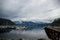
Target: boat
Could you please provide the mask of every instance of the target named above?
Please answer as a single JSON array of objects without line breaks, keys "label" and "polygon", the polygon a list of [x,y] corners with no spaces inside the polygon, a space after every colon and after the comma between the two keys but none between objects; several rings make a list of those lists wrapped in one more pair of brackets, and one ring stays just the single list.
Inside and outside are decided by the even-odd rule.
[{"label": "boat", "polygon": [[4,33],[9,32],[16,29],[15,27],[11,27],[5,26],[0,26],[0,33]]},{"label": "boat", "polygon": [[49,39],[50,38],[52,40],[60,40],[60,27],[46,27],[44,28],[46,33]]}]

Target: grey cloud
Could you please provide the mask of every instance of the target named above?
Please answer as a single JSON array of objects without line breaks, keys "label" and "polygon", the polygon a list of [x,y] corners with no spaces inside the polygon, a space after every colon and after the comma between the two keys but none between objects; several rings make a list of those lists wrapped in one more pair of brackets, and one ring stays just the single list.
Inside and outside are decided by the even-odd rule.
[{"label": "grey cloud", "polygon": [[[4,15],[9,16],[5,18],[8,18],[11,17],[12,19],[13,17],[18,17],[18,16],[21,17],[23,15],[23,11],[25,7],[28,5],[28,2],[29,0],[12,0],[10,1],[10,0],[2,0],[2,2],[1,3],[2,5],[1,5],[2,7],[1,7],[2,8],[2,15],[4,17]],[[13,1],[13,2],[12,2]],[[20,1],[20,2],[19,1]],[[15,3],[14,3],[15,2]]]},{"label": "grey cloud", "polygon": [[[37,18],[48,19],[49,20],[50,17],[52,19],[52,17],[54,16],[54,19],[56,15],[55,14],[57,14],[57,12],[58,10],[57,9],[59,9],[60,8],[60,5],[59,4],[60,4],[60,0],[3,0],[1,1],[1,7],[0,7],[2,11],[1,10],[0,17],[9,18],[9,19],[14,19],[15,18],[16,19],[26,18],[28,20],[28,18],[31,18],[32,19],[33,18],[34,19],[34,18],[37,19]],[[58,17],[58,15],[57,16]],[[56,10],[56,11],[55,11]],[[52,13],[53,13],[53,14]],[[59,14],[59,13],[58,13]],[[52,15],[51,15],[52,14]],[[40,20],[40,19],[39,19]]]}]

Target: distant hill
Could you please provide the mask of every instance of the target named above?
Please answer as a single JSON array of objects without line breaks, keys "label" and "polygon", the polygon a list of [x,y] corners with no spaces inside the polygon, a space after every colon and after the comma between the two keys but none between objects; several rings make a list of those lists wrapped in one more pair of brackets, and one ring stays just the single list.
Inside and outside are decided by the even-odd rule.
[{"label": "distant hill", "polygon": [[26,21],[22,21],[18,22],[20,21],[15,21],[16,25],[25,26],[29,28],[27,29],[35,29],[42,28],[42,27],[50,25],[50,23],[38,22]]},{"label": "distant hill", "polygon": [[0,18],[0,25],[15,25],[15,23],[10,20],[2,18]]},{"label": "distant hill", "polygon": [[50,24],[53,26],[60,26],[60,18],[56,19]]}]

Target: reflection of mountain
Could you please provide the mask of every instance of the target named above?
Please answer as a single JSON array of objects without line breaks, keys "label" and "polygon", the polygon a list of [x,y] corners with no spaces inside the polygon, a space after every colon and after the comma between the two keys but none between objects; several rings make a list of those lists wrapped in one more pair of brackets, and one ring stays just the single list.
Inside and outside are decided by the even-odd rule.
[{"label": "reflection of mountain", "polygon": [[15,23],[10,20],[6,19],[0,18],[0,25],[15,25]]},{"label": "reflection of mountain", "polygon": [[45,26],[48,26],[50,23],[39,22],[35,22],[29,21],[28,22],[26,21],[18,22],[20,21],[15,21],[16,25],[25,26],[29,28],[27,29],[36,29],[34,28],[38,29],[36,28],[41,28]]}]

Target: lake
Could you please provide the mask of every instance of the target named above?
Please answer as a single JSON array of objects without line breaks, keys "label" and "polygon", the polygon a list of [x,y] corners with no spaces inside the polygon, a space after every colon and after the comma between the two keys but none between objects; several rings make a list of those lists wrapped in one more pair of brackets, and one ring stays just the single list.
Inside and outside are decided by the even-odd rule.
[{"label": "lake", "polygon": [[0,33],[0,38],[4,38],[17,40],[17,39],[21,38],[25,40],[36,40],[42,38],[47,39],[45,40],[49,40],[49,39],[46,34],[44,28],[43,30],[37,29],[33,29],[35,30],[29,30],[25,31],[21,30],[12,30],[11,32],[5,33]]}]

